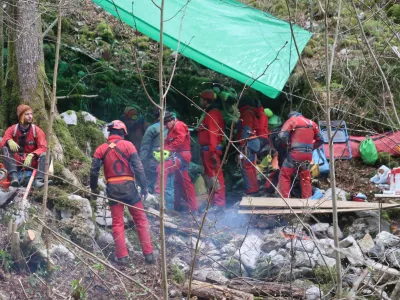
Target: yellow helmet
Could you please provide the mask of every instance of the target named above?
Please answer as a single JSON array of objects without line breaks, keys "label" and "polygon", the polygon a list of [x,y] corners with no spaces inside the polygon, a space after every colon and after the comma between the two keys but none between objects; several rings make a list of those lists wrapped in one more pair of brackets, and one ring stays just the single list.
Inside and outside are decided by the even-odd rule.
[{"label": "yellow helmet", "polygon": [[[161,155],[160,151],[156,150],[154,152],[153,150],[153,155],[155,159],[159,162],[161,161]],[[170,155],[170,151],[166,150],[164,150],[164,160],[168,159]]]}]

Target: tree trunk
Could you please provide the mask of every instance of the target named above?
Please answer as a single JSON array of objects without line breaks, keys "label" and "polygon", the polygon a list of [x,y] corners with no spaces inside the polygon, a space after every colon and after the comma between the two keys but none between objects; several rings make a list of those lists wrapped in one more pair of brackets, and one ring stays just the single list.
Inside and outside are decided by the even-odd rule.
[{"label": "tree trunk", "polygon": [[[191,293],[190,291],[191,296],[196,296],[200,299],[217,299],[244,300],[252,300],[255,298],[252,294],[232,289],[225,286],[219,286],[204,282],[193,280],[191,286]],[[189,291],[189,282],[186,282],[183,291],[183,295],[187,295]]]},{"label": "tree trunk", "polygon": [[24,103],[32,107],[34,112],[35,122],[46,131],[48,116],[46,112],[44,86],[48,84],[44,66],[44,59],[41,41],[41,20],[38,10],[39,4],[39,0],[24,1],[25,0],[14,0],[10,8],[10,16],[14,22],[10,22],[8,29],[8,50],[7,75],[5,82],[4,97],[4,102],[2,103],[3,119],[4,125],[10,125],[17,122],[16,108],[19,104]]}]

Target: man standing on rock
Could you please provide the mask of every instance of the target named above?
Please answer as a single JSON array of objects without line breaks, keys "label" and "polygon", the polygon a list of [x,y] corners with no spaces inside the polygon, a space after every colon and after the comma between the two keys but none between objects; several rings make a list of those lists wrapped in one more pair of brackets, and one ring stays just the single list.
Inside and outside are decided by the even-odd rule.
[{"label": "man standing on rock", "polygon": [[312,151],[322,145],[323,141],[322,136],[318,127],[315,122],[304,117],[300,112],[292,111],[288,116],[289,119],[285,122],[279,135],[281,146],[288,149],[288,154],[282,166],[279,177],[279,189],[282,196],[286,198],[290,197],[291,186],[292,182],[292,175],[297,171],[299,175],[302,198],[310,198],[312,193],[310,167],[310,163],[312,159]]},{"label": "man standing on rock", "polygon": [[[107,182],[106,193],[108,197],[128,204],[137,208],[130,207],[128,208],[136,226],[146,263],[152,264],[154,262],[153,251],[148,221],[144,211],[140,210],[144,208],[141,198],[138,192],[136,183],[138,183],[141,189],[142,199],[146,198],[148,193],[146,180],[142,164],[135,147],[131,142],[124,140],[124,136],[128,133],[126,127],[122,121],[116,120],[107,125],[108,129],[110,133],[107,142],[101,145],[96,149],[92,163],[90,175],[90,185],[92,193],[98,194],[98,182],[99,172],[102,164],[104,164],[104,175]],[[128,261],[128,252],[125,241],[124,228],[124,204],[109,201],[112,219],[112,231],[115,244],[117,261],[123,263]]]},{"label": "man standing on rock", "polygon": [[211,191],[215,180],[219,180],[216,186],[211,204],[216,207],[224,207],[226,202],[225,195],[225,188],[224,177],[221,169],[217,178],[217,174],[221,166],[222,144],[224,137],[223,132],[224,126],[224,122],[221,110],[221,104],[217,102],[213,91],[209,90],[204,90],[200,96],[200,104],[205,110],[205,114],[198,129],[199,142],[201,149],[201,157],[203,164],[205,182],[208,190]]},{"label": "man standing on rock", "polygon": [[[174,173],[174,196],[175,200],[174,205],[175,210],[180,210],[182,197],[191,212],[197,214],[198,210],[194,186],[189,176],[188,170],[191,159],[190,144],[190,134],[187,125],[183,122],[175,118],[175,115],[167,111],[164,117],[164,124],[168,131],[164,147],[164,156],[165,160],[164,167],[165,172],[164,179],[164,188],[166,185],[166,179],[170,174]],[[157,169],[158,175],[155,192],[159,194],[161,181],[160,178],[161,168],[159,164]]]},{"label": "man standing on rock", "polygon": [[44,186],[45,157],[47,148],[46,135],[37,125],[33,124],[33,111],[28,105],[22,104],[17,107],[17,114],[19,123],[11,126],[5,132],[2,140],[0,143],[0,147],[2,152],[4,164],[8,172],[8,177],[11,183],[9,184],[13,187],[18,187],[20,183],[18,177],[18,169],[25,167],[39,168],[33,183],[33,188],[37,189]]}]

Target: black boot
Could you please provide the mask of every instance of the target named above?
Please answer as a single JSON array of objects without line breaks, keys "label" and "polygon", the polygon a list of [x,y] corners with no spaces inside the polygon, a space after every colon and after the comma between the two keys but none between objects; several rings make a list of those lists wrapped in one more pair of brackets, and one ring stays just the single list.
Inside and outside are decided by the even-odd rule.
[{"label": "black boot", "polygon": [[15,187],[19,187],[18,173],[16,172],[11,172],[10,174],[9,172],[10,186]]},{"label": "black boot", "polygon": [[153,253],[149,253],[151,254],[144,255],[145,259],[145,263],[148,264],[154,264],[154,257]]}]

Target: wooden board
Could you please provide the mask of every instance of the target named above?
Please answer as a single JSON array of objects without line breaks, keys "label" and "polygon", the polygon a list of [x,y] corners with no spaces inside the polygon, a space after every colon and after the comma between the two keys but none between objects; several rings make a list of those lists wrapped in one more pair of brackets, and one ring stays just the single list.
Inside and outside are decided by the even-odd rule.
[{"label": "wooden board", "polygon": [[[289,209],[262,209],[246,210],[242,209],[244,210],[238,210],[239,214],[256,214],[271,215],[275,215],[292,214],[293,212]],[[294,209],[295,214],[317,214],[319,213],[330,214],[332,213],[332,209]],[[338,212],[352,212],[363,211],[367,210],[365,208],[357,209],[353,208],[355,209],[338,209]],[[375,209],[369,209],[372,210],[377,210]]]},{"label": "wooden board", "polygon": [[386,194],[375,194],[374,197],[377,198],[400,198],[400,195]]},{"label": "wooden board", "polygon": [[[279,198],[255,197],[252,198],[248,197],[243,197],[240,204],[241,207],[253,207],[257,208],[266,207],[282,207],[284,208],[288,206],[283,199]],[[332,201],[320,199],[320,200],[299,199],[291,198],[285,198],[286,202],[293,208],[302,208],[300,209],[309,208],[332,209]],[[360,208],[369,209],[379,209],[379,203],[365,202],[343,201],[338,201],[337,204],[338,209]],[[399,207],[400,204],[390,204],[382,203],[382,208],[390,208]]]}]

